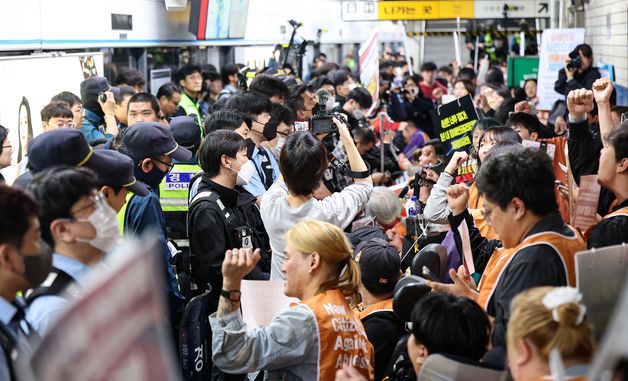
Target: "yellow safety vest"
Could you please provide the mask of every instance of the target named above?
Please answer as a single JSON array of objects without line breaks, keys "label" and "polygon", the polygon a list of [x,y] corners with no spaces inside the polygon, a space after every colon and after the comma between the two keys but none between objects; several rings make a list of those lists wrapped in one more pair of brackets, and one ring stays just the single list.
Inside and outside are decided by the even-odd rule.
[{"label": "yellow safety vest", "polygon": [[130,200],[134,195],[135,194],[129,191],[126,196],[126,201],[125,203],[120,210],[117,215],[121,235],[124,235],[125,228],[125,224],[127,207],[130,201]]},{"label": "yellow safety vest", "polygon": [[195,174],[201,171],[199,164],[184,164],[176,163],[172,171],[167,174],[162,181],[159,187],[160,203],[164,213],[171,212],[188,212],[188,191],[190,180]]}]

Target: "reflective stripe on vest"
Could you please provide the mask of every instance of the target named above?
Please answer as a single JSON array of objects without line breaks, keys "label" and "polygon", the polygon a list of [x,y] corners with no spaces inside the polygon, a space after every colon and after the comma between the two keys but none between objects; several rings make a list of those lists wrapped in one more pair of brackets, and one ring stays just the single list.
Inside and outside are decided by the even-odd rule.
[{"label": "reflective stripe on vest", "polygon": [[124,204],[120,210],[117,215],[120,231],[121,235],[124,235],[125,227],[125,223],[127,207],[131,199],[133,196],[135,194],[129,191],[126,196],[126,200]]},{"label": "reflective stripe on vest", "polygon": [[573,237],[566,236],[555,232],[543,232],[527,237],[519,244],[512,248],[495,250],[488,263],[481,279],[479,286],[480,292],[476,302],[486,310],[503,273],[517,253],[523,249],[534,245],[545,244],[553,248],[560,258],[564,267],[566,278],[570,286],[575,287],[575,253],[579,251],[586,250],[586,245],[580,234],[572,228],[568,227],[575,233]]},{"label": "reflective stripe on vest", "polygon": [[196,164],[178,164],[177,162],[171,172],[167,173],[159,186],[160,202],[163,212],[188,212],[188,189],[191,178],[202,169]]},{"label": "reflective stripe on vest", "polygon": [[300,303],[309,308],[315,316],[317,324],[319,346],[318,361],[318,375],[317,380],[334,380],[336,371],[341,368],[345,362],[351,364],[367,379],[373,379],[374,350],[366,335],[363,325],[347,303],[345,298],[340,290],[330,290],[306,300]]}]

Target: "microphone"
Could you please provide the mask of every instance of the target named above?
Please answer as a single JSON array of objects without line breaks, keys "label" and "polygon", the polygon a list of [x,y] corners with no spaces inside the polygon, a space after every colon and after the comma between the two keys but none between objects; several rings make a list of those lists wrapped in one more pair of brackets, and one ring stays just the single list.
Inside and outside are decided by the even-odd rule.
[{"label": "microphone", "polygon": [[327,111],[327,103],[332,95],[325,89],[323,88],[319,88],[321,89],[317,90],[316,95],[318,99],[319,110],[325,112]]}]

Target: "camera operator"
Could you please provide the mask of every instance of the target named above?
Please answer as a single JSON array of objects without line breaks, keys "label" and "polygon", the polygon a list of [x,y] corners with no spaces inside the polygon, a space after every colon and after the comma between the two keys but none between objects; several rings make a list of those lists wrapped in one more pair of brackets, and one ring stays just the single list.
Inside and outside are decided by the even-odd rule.
[{"label": "camera operator", "polygon": [[573,51],[569,53],[569,60],[566,60],[564,68],[559,71],[558,79],[555,83],[555,91],[565,96],[567,96],[570,91],[585,88],[590,91],[594,82],[601,77],[597,67],[593,67],[593,55],[592,48],[587,44],[579,44]]},{"label": "camera operator", "polygon": [[324,146],[313,134],[306,132],[295,132],[289,135],[281,152],[279,163],[282,179],[272,185],[263,197],[261,205],[261,215],[270,237],[271,246],[273,250],[271,270],[271,279],[284,279],[285,275],[280,270],[283,263],[285,246],[284,235],[296,222],[306,219],[313,219],[329,222],[344,229],[351,223],[357,214],[365,205],[372,192],[372,180],[367,167],[362,158],[346,125],[337,118],[332,118],[333,123],[337,127],[340,138],[346,149],[350,169],[357,175],[354,184],[348,186],[341,191],[319,201],[314,198],[314,192],[319,188],[324,173],[328,166],[328,157]]},{"label": "camera operator", "polygon": [[361,126],[361,121],[365,126],[369,124],[365,121],[368,111],[372,104],[372,98],[369,92],[363,88],[354,88],[349,93],[345,103],[336,107],[331,111],[345,114],[347,117],[347,122],[350,132]]},{"label": "camera operator", "polygon": [[434,109],[434,103],[422,93],[420,86],[421,79],[417,74],[409,76],[404,80],[403,87],[394,85],[390,88],[388,105],[389,104],[388,112],[391,118],[396,121],[411,121],[430,136],[434,136],[434,129],[430,117],[429,112]]}]

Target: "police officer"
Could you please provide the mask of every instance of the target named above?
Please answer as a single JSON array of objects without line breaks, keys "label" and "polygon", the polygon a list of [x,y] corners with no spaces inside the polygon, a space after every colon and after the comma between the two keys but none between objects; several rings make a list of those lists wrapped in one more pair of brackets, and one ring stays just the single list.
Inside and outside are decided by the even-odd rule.
[{"label": "police officer", "polygon": [[171,322],[176,325],[183,306],[183,298],[179,290],[174,269],[170,263],[171,253],[167,245],[165,221],[159,200],[158,189],[159,185],[174,165],[172,160],[187,161],[192,157],[192,152],[178,145],[174,139],[170,128],[156,122],[141,122],[133,125],[128,128],[122,140],[124,152],[134,161],[135,177],[150,187],[150,191],[147,196],[134,195],[129,193],[127,204],[118,212],[118,219],[123,221],[124,234],[140,235],[147,231],[157,232],[164,261],[164,265],[167,275],[167,284],[170,307],[170,314]]},{"label": "police officer", "polygon": [[187,249],[189,245],[187,238],[186,222],[188,207],[188,186],[193,176],[201,171],[196,154],[201,142],[201,138],[197,119],[193,116],[180,116],[171,118],[170,127],[173,136],[178,145],[192,151],[192,157],[186,161],[173,160],[174,166],[170,172],[165,176],[159,187],[160,202],[166,221],[166,234],[169,239],[174,240],[178,247],[183,250]]},{"label": "police officer", "polygon": [[[37,218],[39,211],[39,206],[30,196],[21,190],[13,188],[0,184],[0,380],[16,380],[18,375],[25,371],[29,371],[28,362],[31,351],[30,341],[39,336],[25,320],[23,306],[20,299],[15,297],[18,292],[23,292],[44,280],[50,269],[50,263],[48,255],[47,266],[37,266],[37,262],[44,265],[40,235],[39,222]],[[37,267],[40,272],[32,272]]]},{"label": "police officer", "polygon": [[217,130],[207,135],[201,144],[198,157],[203,171],[201,180],[190,189],[190,202],[188,218],[188,229],[190,240],[191,262],[191,273],[193,282],[198,288],[197,293],[205,292],[211,286],[210,303],[210,312],[216,311],[222,285],[222,277],[221,266],[227,249],[238,247],[261,248],[266,259],[265,263],[259,265],[248,275],[246,279],[268,279],[269,264],[268,249],[270,248],[267,235],[258,210],[255,204],[257,198],[240,187],[249,181],[255,171],[252,161],[247,158],[245,141],[238,133],[226,130]]}]

